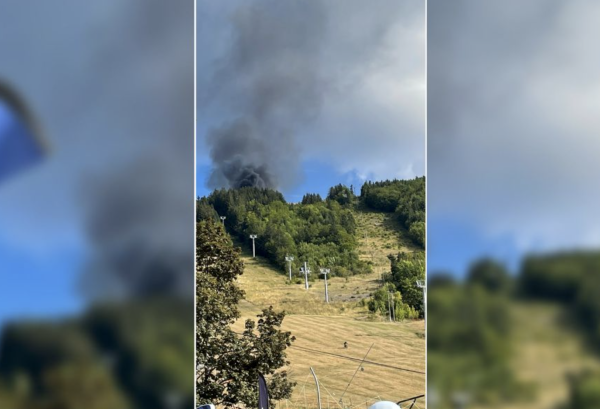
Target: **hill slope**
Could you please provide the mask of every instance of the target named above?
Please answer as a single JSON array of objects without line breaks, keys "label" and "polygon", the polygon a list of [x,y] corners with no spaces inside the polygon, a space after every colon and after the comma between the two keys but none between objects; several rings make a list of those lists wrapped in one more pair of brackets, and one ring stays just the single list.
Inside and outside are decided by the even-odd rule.
[{"label": "hill slope", "polygon": [[[312,365],[320,381],[323,407],[340,407],[339,401],[342,394],[344,407],[364,406],[381,399],[396,401],[400,399],[423,394],[425,389],[425,342],[422,336],[424,329],[423,321],[387,322],[384,317],[374,316],[358,303],[380,286],[380,274],[390,269],[387,255],[401,250],[414,251],[415,247],[391,214],[357,209],[356,214],[360,258],[373,263],[373,273],[345,278],[335,277],[328,280],[331,303],[324,303],[324,280],[313,281],[308,291],[304,289],[304,284],[288,284],[287,271],[278,271],[260,257],[252,259],[248,243],[242,246],[245,271],[238,281],[247,294],[240,306],[242,317],[236,324],[236,329],[242,328],[244,319],[254,317],[262,308],[270,305],[279,310],[284,310],[289,314],[284,321],[284,329],[292,332],[296,340],[288,352],[290,377],[298,383],[290,401],[281,403],[280,407],[316,407],[315,385],[309,370]],[[361,369],[357,372],[347,392],[343,394],[370,345],[374,345]],[[348,349],[344,348],[344,342],[348,342]],[[417,405],[424,407],[422,399]]]},{"label": "hill slope", "polygon": [[554,407],[568,399],[569,389],[567,377],[570,373],[577,373],[586,368],[600,368],[600,360],[585,345],[583,341],[576,332],[566,329],[564,324],[565,312],[559,305],[543,302],[519,302],[513,304],[511,313],[515,320],[514,327],[513,344],[518,346],[513,362],[513,367],[518,378],[531,383],[535,389],[535,397],[533,401],[518,403],[502,406],[506,408],[517,409],[525,408],[538,409]]}]

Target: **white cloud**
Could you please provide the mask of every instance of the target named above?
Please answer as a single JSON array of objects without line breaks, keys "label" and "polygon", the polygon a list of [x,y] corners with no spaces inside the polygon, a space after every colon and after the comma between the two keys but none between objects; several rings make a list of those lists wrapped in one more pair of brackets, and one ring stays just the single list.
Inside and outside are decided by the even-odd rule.
[{"label": "white cloud", "polygon": [[523,250],[600,245],[600,226],[597,222],[600,191],[595,188],[600,170],[600,57],[594,44],[600,33],[600,4],[593,1],[550,2],[541,0],[525,2],[513,1],[498,3],[467,1],[457,2],[455,13],[441,13],[444,6],[437,1],[429,4],[430,77],[429,81],[430,97],[428,145],[429,207],[430,215],[444,215],[471,222],[491,236],[510,234]]}]

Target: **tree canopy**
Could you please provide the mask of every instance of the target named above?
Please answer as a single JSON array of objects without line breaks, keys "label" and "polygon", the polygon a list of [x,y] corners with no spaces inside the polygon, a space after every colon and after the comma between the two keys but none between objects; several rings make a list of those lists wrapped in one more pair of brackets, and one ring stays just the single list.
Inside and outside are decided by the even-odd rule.
[{"label": "tree canopy", "polygon": [[293,383],[288,380],[286,372],[279,369],[288,364],[285,351],[291,344],[294,339],[290,333],[280,330],[285,314],[281,312],[276,312],[271,308],[264,309],[258,317],[257,324],[252,320],[245,321],[245,330],[240,334],[235,333],[230,326],[240,315],[237,305],[244,295],[236,282],[236,278],[243,273],[243,264],[240,258],[240,248],[234,248],[229,236],[225,232],[222,225],[212,220],[198,222],[196,232],[196,258],[197,262],[196,281],[196,343],[197,355],[196,359],[197,377],[196,393],[198,403],[210,403],[233,407],[242,404],[248,407],[257,407],[258,398],[256,386],[259,372],[266,377],[272,400],[288,398],[291,394]]},{"label": "tree canopy", "polygon": [[[330,198],[324,201],[317,195],[305,195],[302,203],[288,205],[280,193],[273,190],[254,188],[244,188],[236,190],[217,190],[207,197],[197,200],[203,210],[198,219],[215,219],[207,206],[211,206],[220,216],[225,216],[225,226],[231,235],[242,242],[248,242],[250,234],[258,235],[256,242],[256,253],[265,257],[272,263],[285,269],[287,254],[296,256],[292,266],[296,270],[305,260],[311,264],[331,268],[331,275],[344,276],[369,272],[371,267],[365,262],[360,260],[357,252],[356,223],[351,209]],[[335,195],[343,191],[350,192],[348,188],[335,190]]]}]

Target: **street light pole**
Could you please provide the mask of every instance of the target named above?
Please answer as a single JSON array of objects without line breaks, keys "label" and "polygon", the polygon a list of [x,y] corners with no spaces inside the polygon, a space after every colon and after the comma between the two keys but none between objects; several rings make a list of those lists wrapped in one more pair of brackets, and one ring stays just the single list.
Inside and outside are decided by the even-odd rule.
[{"label": "street light pole", "polygon": [[226,216],[220,216],[220,218],[222,222],[224,227],[225,227],[225,222]]},{"label": "street light pole", "polygon": [[324,275],[325,283],[325,299],[326,303],[329,303],[328,289],[327,278],[327,274],[330,273],[330,269],[322,268],[321,267],[320,272]]},{"label": "street light pole", "polygon": [[255,258],[255,240],[257,237],[257,235],[253,234],[252,234],[249,236],[252,240],[252,246],[253,254],[253,258]]},{"label": "street light pole", "polygon": [[291,265],[294,258],[293,256],[286,256],[285,259],[288,262],[289,276],[290,283],[292,279],[292,273],[291,269],[292,267]]}]

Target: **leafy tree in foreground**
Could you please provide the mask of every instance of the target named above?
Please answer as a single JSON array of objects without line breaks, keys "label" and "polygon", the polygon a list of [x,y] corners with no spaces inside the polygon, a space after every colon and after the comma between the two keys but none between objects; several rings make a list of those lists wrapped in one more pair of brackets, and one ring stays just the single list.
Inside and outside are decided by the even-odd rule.
[{"label": "leafy tree in foreground", "polygon": [[240,250],[234,247],[221,226],[213,221],[208,220],[197,223],[196,250],[197,269],[196,273],[197,317],[197,331],[196,335],[197,353],[197,399],[200,404],[209,402],[229,407],[241,405],[254,408],[257,404],[257,380],[259,372],[266,376],[272,400],[289,398],[294,384],[287,379],[287,372],[278,370],[288,364],[285,351],[294,339],[289,332],[284,332],[280,330],[284,316],[283,312],[276,312],[271,308],[265,309],[258,317],[258,324],[251,320],[246,320],[244,334],[238,335],[229,327],[240,315],[237,304],[243,297],[244,293],[236,284],[236,278],[243,273],[243,264],[240,258]]}]

